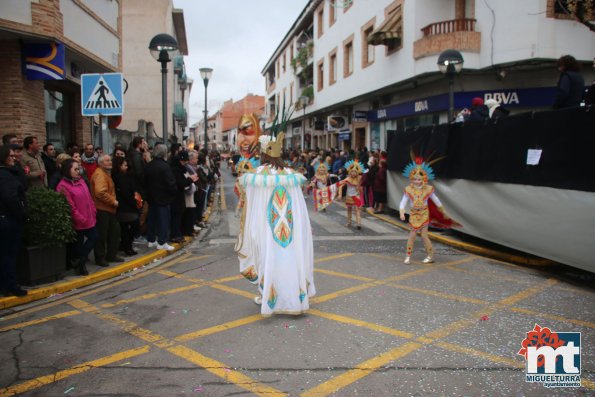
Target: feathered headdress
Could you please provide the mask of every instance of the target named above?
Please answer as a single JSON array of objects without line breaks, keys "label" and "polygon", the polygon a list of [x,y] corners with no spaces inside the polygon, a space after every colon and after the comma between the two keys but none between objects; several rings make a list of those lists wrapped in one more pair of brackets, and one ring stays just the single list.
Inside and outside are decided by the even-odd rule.
[{"label": "feathered headdress", "polygon": [[249,158],[241,157],[237,164],[236,169],[238,173],[241,173],[250,172],[254,170],[260,166],[260,160],[254,157]]},{"label": "feathered headdress", "polygon": [[431,180],[435,179],[435,175],[431,165],[444,158],[444,156],[430,161],[433,154],[430,155],[426,161],[421,157],[415,155],[411,148],[410,154],[412,161],[404,168],[403,175],[411,180],[413,180],[416,176],[420,176],[423,180],[423,183],[426,184]]},{"label": "feathered headdress", "polygon": [[344,168],[347,170],[348,174],[354,169],[356,169],[358,173],[358,174],[362,174],[368,171],[366,167],[361,163],[357,160],[350,160],[344,164]]},{"label": "feathered headdress", "polygon": [[329,173],[328,172],[330,168],[329,164],[328,164],[325,162],[321,162],[314,166],[315,173],[318,173],[319,169],[322,173],[323,172]]}]

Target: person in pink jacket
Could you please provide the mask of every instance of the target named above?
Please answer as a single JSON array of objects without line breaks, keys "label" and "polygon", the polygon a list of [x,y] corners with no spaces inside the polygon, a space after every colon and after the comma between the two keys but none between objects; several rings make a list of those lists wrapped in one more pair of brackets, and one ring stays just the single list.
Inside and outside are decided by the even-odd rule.
[{"label": "person in pink jacket", "polygon": [[75,250],[77,257],[77,270],[80,275],[89,275],[85,265],[89,254],[94,247],[97,239],[96,222],[96,208],[87,185],[81,177],[79,162],[69,159],[63,162],[61,170],[63,178],[57,186],[56,191],[65,195],[71,207],[73,226],[77,234],[77,240]]}]

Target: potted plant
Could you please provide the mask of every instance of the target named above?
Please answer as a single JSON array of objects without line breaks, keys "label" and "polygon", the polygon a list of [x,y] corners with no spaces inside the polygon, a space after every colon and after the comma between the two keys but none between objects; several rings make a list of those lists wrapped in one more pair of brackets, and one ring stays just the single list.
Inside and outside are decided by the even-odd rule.
[{"label": "potted plant", "polygon": [[73,242],[77,237],[72,225],[70,205],[63,195],[47,188],[31,188],[26,192],[27,206],[27,219],[25,223],[23,245],[18,265],[19,282],[23,285],[33,285],[62,278],[66,268],[66,244]]}]

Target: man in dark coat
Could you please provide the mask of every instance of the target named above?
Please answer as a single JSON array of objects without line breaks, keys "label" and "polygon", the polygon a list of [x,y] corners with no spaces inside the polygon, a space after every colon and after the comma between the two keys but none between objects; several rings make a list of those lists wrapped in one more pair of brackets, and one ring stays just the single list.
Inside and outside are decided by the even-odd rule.
[{"label": "man in dark coat", "polygon": [[7,146],[2,146],[0,149],[0,253],[0,286],[3,292],[20,296],[27,295],[27,291],[22,289],[17,283],[16,274],[16,266],[17,256],[21,245],[23,233],[23,227],[25,220],[25,190],[23,185],[19,178],[17,170],[14,167],[14,151]]},{"label": "man in dark coat", "polygon": [[566,55],[559,58],[558,63],[558,69],[560,72],[559,80],[557,86],[557,93],[553,108],[564,108],[576,106],[579,106],[583,98],[584,92],[584,79],[580,72],[580,67],[575,58],[569,55]]},{"label": "man in dark coat", "polygon": [[179,243],[184,240],[181,227],[182,223],[182,218],[185,208],[185,189],[198,180],[197,175],[189,175],[186,166],[189,161],[189,155],[187,151],[180,151],[172,160],[171,167],[175,180],[177,189],[175,194],[175,198],[171,206],[171,234],[170,239],[174,242]]},{"label": "man in dark coat", "polygon": [[153,151],[153,160],[145,167],[145,183],[148,187],[147,192],[147,201],[149,205],[148,224],[147,240],[149,248],[155,247],[169,251],[175,250],[173,246],[167,244],[168,236],[168,229],[170,225],[170,206],[174,202],[177,191],[176,181],[170,166],[166,161],[167,147],[162,144],[157,144]]},{"label": "man in dark coat", "polygon": [[484,103],[483,99],[479,97],[472,98],[472,107],[470,115],[468,121],[484,121],[489,119],[489,109]]}]

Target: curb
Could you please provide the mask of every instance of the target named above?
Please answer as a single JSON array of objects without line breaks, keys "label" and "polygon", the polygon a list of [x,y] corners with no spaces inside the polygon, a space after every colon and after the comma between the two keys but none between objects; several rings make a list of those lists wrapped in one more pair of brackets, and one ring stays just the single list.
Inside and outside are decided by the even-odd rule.
[{"label": "curb", "polygon": [[[157,250],[135,259],[103,270],[98,271],[87,276],[81,277],[71,280],[58,282],[54,284],[44,287],[32,289],[28,289],[28,295],[22,297],[10,296],[0,298],[0,310],[18,306],[50,297],[50,296],[67,292],[101,282],[106,280],[117,277],[125,273],[147,265],[154,261],[170,256],[189,244],[194,241],[194,237],[188,237],[184,243],[174,244],[175,250],[169,252],[164,250]],[[213,211],[212,206],[208,206],[204,215],[204,221],[207,223]]]},{"label": "curb", "polygon": [[[557,264],[557,262],[544,258],[532,256],[523,256],[507,253],[492,249],[479,246],[474,244],[463,242],[449,238],[434,232],[429,232],[428,234],[431,239],[436,241],[474,254],[500,260],[524,265],[537,266],[547,266]],[[366,209],[365,212],[372,216],[406,231],[410,231],[410,228],[402,223],[386,216],[382,216],[374,213]]]},{"label": "curb", "polygon": [[72,280],[58,282],[52,285],[44,287],[32,289],[28,289],[28,295],[21,297],[12,296],[0,298],[0,309],[5,309],[43,299],[48,297],[77,289],[101,282],[108,279],[117,277],[125,273],[147,265],[156,260],[164,258],[178,251],[192,241],[191,239],[183,243],[173,245],[176,249],[170,252],[163,250],[157,250],[143,256],[110,268],[98,271],[87,276],[82,276]]}]

